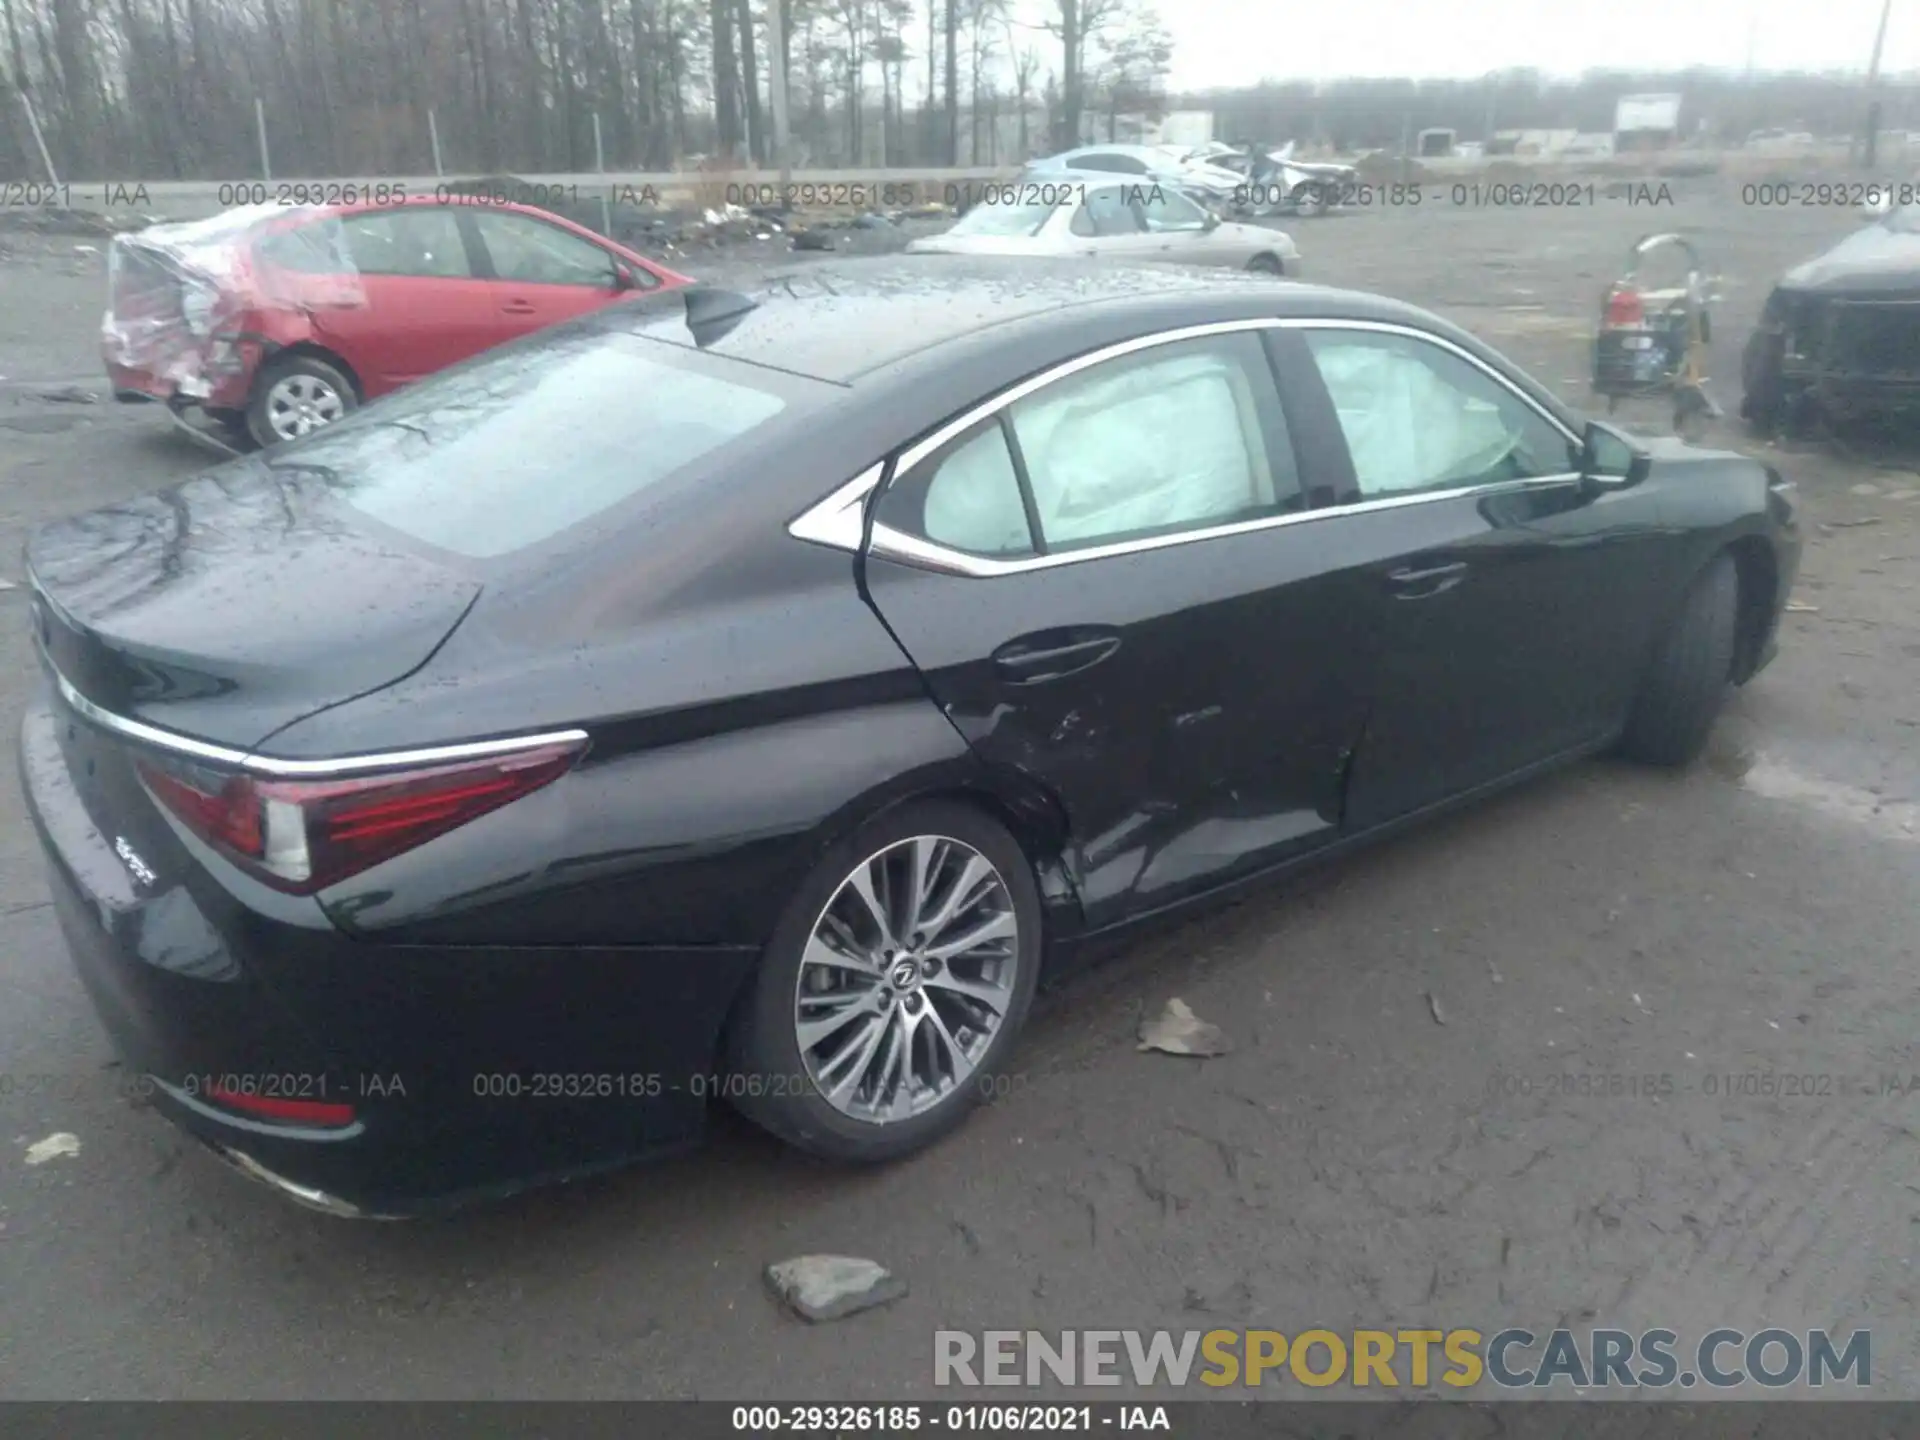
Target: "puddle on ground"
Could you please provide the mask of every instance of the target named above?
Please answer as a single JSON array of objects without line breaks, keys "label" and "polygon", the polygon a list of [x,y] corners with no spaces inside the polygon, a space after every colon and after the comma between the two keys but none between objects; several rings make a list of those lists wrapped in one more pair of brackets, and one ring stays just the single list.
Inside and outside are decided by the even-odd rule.
[{"label": "puddle on ground", "polygon": [[1865,789],[1819,778],[1743,744],[1715,739],[1704,757],[1709,768],[1754,795],[1791,804],[1822,817],[1864,828],[1886,839],[1920,843],[1920,805],[1902,799],[1884,799]]}]

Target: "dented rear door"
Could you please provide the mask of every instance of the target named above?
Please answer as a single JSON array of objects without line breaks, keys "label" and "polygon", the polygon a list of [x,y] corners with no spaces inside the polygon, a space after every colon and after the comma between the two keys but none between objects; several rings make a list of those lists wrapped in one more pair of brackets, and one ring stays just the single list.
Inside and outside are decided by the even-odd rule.
[{"label": "dented rear door", "polygon": [[[1311,511],[1259,335],[1249,331],[1141,350],[1065,376],[911,451],[878,503],[864,571],[870,600],[923,673],[937,701],[981,757],[1037,780],[1060,800],[1072,833],[1070,856],[1093,927],[1152,910],[1324,843],[1338,828],[1344,767],[1363,720],[1371,648],[1356,630],[1350,578]],[[1236,507],[1235,486],[1257,489]]]}]

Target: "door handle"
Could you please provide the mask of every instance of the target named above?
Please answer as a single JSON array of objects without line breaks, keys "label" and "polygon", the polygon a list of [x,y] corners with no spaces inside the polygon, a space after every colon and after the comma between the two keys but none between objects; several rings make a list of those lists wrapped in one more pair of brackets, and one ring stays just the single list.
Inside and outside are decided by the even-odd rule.
[{"label": "door handle", "polygon": [[1065,677],[1091,667],[1112,655],[1121,645],[1120,635],[1109,632],[1073,634],[1052,633],[1011,641],[994,652],[991,658],[996,671],[1003,679],[1016,684],[1031,684]]},{"label": "door handle", "polygon": [[535,313],[536,307],[530,302],[523,300],[510,300],[502,303],[501,309],[503,313],[517,315],[530,315]]},{"label": "door handle", "polygon": [[1386,579],[1396,592],[1397,598],[1407,599],[1430,598],[1456,587],[1466,576],[1469,567],[1464,561],[1425,568],[1402,567],[1388,572]]}]

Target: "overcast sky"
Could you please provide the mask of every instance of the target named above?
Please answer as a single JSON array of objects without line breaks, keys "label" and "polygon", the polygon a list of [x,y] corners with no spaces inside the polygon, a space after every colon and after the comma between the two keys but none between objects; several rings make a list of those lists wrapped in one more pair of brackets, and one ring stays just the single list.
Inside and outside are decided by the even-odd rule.
[{"label": "overcast sky", "polygon": [[[1882,0],[1296,0],[1283,6],[1268,0],[1159,0],[1159,10],[1175,41],[1170,89],[1251,85],[1261,80],[1358,76],[1475,77],[1494,70],[1526,65],[1565,75],[1591,68],[1708,65],[1738,70],[1747,64],[1751,36],[1753,64],[1762,69],[1849,69],[1865,72]],[[1881,68],[1890,72],[1920,70],[1920,0],[1894,0]]]}]

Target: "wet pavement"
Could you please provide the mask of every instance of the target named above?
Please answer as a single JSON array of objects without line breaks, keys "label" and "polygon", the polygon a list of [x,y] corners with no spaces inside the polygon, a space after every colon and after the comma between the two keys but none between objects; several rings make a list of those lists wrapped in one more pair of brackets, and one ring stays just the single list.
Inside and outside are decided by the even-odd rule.
[{"label": "wet pavement", "polygon": [[[935,1328],[1529,1326],[1872,1328],[1875,1395],[1919,1395],[1912,1238],[1920,1221],[1917,909],[1920,870],[1920,475],[1814,451],[1763,451],[1801,482],[1810,542],[1779,660],[1730,705],[1705,762],[1682,776],[1593,761],[1194,922],[1141,937],[1040,1005],[1019,1055],[1010,1094],[929,1155],[858,1174],[800,1160],[724,1116],[702,1154],[439,1222],[358,1226],[306,1213],[232,1177],[131,1101],[62,952],[10,766],[0,787],[0,1394],[12,1397],[873,1397],[930,1394]],[[1392,292],[1458,318],[1578,400],[1600,291],[1640,232],[1685,225],[1727,273],[1715,350],[1723,405],[1737,401],[1737,352],[1771,276],[1855,223],[1843,214],[1748,211],[1723,194],[1674,207],[1341,215],[1294,225],[1313,277]],[[0,556],[14,557],[33,522],[190,474],[203,460],[148,411],[37,399],[44,383],[93,378],[98,265],[70,254],[0,269]],[[910,1294],[885,1309],[810,1328],[768,1299],[761,1270],[786,1255],[870,1255],[908,1282]],[[1206,1061],[1139,1052],[1136,1027],[1174,996],[1228,1031],[1232,1053]],[[16,723],[32,667],[20,590],[0,590],[0,722]],[[27,1148],[58,1132],[80,1147],[29,1166]]]}]

